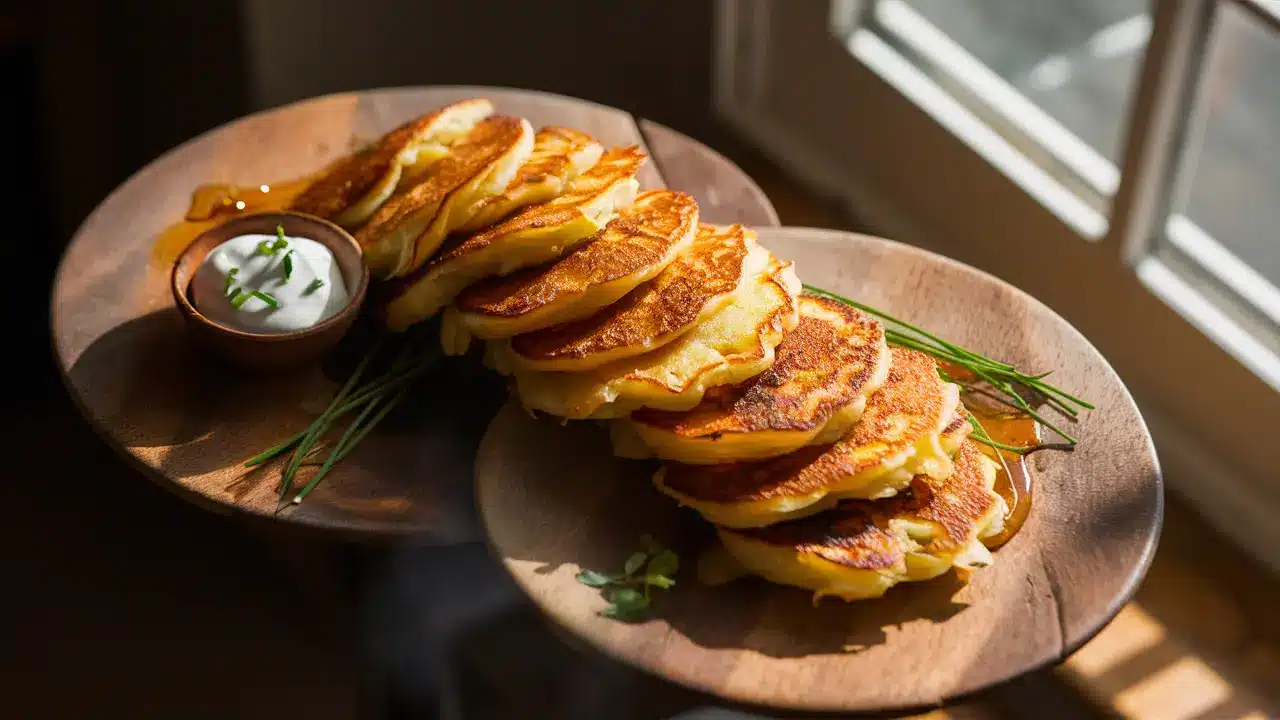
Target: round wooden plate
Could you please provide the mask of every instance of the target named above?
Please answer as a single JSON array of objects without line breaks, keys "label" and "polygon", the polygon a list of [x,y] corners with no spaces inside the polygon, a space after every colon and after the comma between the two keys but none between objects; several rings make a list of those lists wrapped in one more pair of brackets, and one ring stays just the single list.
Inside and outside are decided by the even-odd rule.
[{"label": "round wooden plate", "polygon": [[[305,176],[352,148],[425,111],[468,97],[490,97],[500,113],[524,116],[535,126],[563,125],[591,133],[607,145],[642,144],[651,154],[639,177],[643,187],[675,186],[696,196],[706,221],[777,225],[776,213],[756,184],[725,158],[679,133],[612,108],[563,96],[487,87],[439,87],[374,91],[326,96],[250,116],[200,136],[155,160],[112,193],[79,228],[60,263],[52,299],[52,333],[58,361],[72,397],[101,436],[158,483],[214,510],[271,520],[276,506],[277,470],[245,472],[242,461],[306,426],[327,403],[347,367],[310,367],[285,376],[254,376],[227,370],[197,354],[186,335],[166,283],[179,248],[158,248],[157,237],[186,213],[193,189],[208,182],[255,186]],[[425,379],[414,398],[407,401],[301,504],[274,519],[365,538],[414,536],[417,541],[448,543],[479,539],[480,531],[474,508],[472,465],[480,437],[506,397],[502,383],[474,362],[445,362]]]},{"label": "round wooden plate", "polygon": [[[1099,631],[1131,596],[1154,554],[1163,510],[1162,482],[1152,443],[1133,400],[1104,358],[1068,323],[1030,296],[985,273],[934,254],[890,241],[835,231],[797,228],[764,228],[759,241],[784,259],[794,260],[803,281],[854,297],[972,349],[1034,371],[1054,368],[1055,384],[1097,404],[1072,431],[1082,440],[1076,452],[1039,452],[1030,460],[1035,481],[1031,516],[1018,534],[995,554],[995,566],[976,572],[966,587],[952,573],[930,582],[900,585],[878,600],[848,603],[829,599],[814,607],[807,592],[746,579],[711,589],[697,585],[692,565],[711,535],[705,523],[650,487],[651,465],[612,458],[604,431],[594,424],[538,421],[508,403],[484,436],[477,461],[477,491],[481,514],[493,546],[517,581],[551,619],[611,656],[689,687],[744,705],[808,712],[905,712],[939,705],[1061,660]],[[685,564],[673,589],[657,594],[652,621],[632,625],[603,618],[600,593],[574,579],[580,567],[615,572],[645,532],[678,551]]]}]

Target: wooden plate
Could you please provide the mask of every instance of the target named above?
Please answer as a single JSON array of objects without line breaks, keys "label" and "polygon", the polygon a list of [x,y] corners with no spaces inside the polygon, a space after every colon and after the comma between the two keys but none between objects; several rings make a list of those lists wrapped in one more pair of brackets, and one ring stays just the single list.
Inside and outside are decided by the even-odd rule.
[{"label": "wooden plate", "polygon": [[647,464],[613,459],[603,430],[590,423],[559,424],[534,420],[510,403],[488,428],[477,461],[477,491],[481,514],[492,544],[518,582],[548,616],[584,641],[625,662],[735,703],[806,712],[905,712],[939,705],[1061,660],[1099,631],[1131,596],[1153,556],[1162,516],[1162,483],[1152,443],[1134,402],[1104,358],[1072,326],[1036,300],[996,278],[940,256],[889,241],[830,230],[761,228],[759,240],[782,258],[794,260],[803,281],[858,298],[979,352],[1034,370],[1056,368],[1054,383],[1097,404],[1074,429],[1082,444],[1074,453],[1038,452],[1031,461],[1035,482],[1031,515],[1021,531],[996,554],[996,565],[976,573],[966,587],[949,574],[931,582],[898,586],[878,600],[847,604],[829,599],[814,608],[806,592],[747,579],[713,589],[697,586],[691,566],[681,571],[677,586],[654,601],[655,619],[633,626],[602,618],[599,592],[574,580],[580,567],[614,572],[647,532],[678,551],[689,566],[710,535],[705,524],[650,487]]},{"label": "wooden plate", "polygon": [[[696,196],[706,221],[777,225],[776,213],[760,189],[732,163],[689,138],[619,110],[563,96],[487,87],[440,87],[359,92],[313,99],[247,117],[201,136],[158,158],[112,193],[82,224],[67,248],[56,277],[51,310],[55,352],[71,396],[101,436],[153,480],[210,509],[256,519],[273,519],[277,472],[244,472],[242,461],[302,428],[324,407],[347,368],[338,356],[334,367],[313,366],[279,378],[232,373],[194,352],[168,290],[169,271],[179,248],[157,246],[157,237],[186,213],[194,189],[207,182],[254,186],[305,176],[352,148],[427,110],[467,97],[489,97],[500,112],[527,117],[535,127],[558,124],[589,132],[608,145],[641,144],[652,156],[639,177],[644,187],[672,185]],[[473,459],[481,436],[506,396],[501,382],[472,362],[447,362],[428,376],[418,391],[323,482],[307,502],[276,517],[285,522],[366,538],[411,536],[422,542],[461,542],[480,538],[472,491]]]}]

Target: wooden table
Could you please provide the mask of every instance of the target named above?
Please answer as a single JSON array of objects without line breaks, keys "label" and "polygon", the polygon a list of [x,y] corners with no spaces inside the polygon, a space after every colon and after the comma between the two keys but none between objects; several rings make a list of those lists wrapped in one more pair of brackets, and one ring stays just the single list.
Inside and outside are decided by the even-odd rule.
[{"label": "wooden table", "polygon": [[474,449],[506,393],[495,379],[467,363],[447,363],[424,382],[419,401],[383,425],[301,505],[275,518],[275,472],[244,472],[242,460],[305,426],[336,388],[335,379],[320,366],[281,378],[245,377],[229,373],[192,352],[166,286],[170,265],[157,256],[156,236],[184,215],[193,189],[210,181],[252,186],[311,173],[361,140],[371,139],[412,116],[461,98],[483,96],[494,100],[499,112],[525,116],[537,127],[554,123],[588,131],[607,145],[639,144],[652,155],[640,176],[642,187],[671,186],[696,196],[705,222],[777,225],[777,215],[758,186],[724,157],[676,131],[601,105],[543,93],[474,87],[389,90],[328,96],[253,115],[211,131],[163,155],[120,186],[86,220],[70,242],[56,277],[52,303],[53,338],[59,365],[73,398],[92,426],[150,479],[209,509],[269,523],[305,526],[364,540],[409,539],[419,543],[446,544],[479,539],[470,484]]}]

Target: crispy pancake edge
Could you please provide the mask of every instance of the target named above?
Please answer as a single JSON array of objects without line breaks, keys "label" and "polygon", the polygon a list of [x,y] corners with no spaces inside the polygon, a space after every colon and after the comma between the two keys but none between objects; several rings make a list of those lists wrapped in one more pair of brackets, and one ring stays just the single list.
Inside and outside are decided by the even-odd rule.
[{"label": "crispy pancake edge", "polygon": [[[887,378],[891,359],[882,325],[873,318],[837,301],[809,296],[800,297],[800,322],[785,336],[776,351],[775,363],[769,370],[737,386],[716,388],[695,409],[682,413],[643,409],[631,415],[631,421],[646,431],[671,435],[673,441],[680,439],[714,442],[723,435],[776,431],[810,432],[822,428],[837,412],[877,391]],[[821,383],[806,384],[799,378],[816,372],[824,374]],[[820,316],[827,313],[837,316],[844,327],[838,327]],[[851,377],[843,369],[856,364],[858,368]],[[816,395],[821,398],[815,405],[807,401]],[[849,335],[842,335],[843,328],[855,328]]]},{"label": "crispy pancake edge", "polygon": [[[671,252],[696,227],[698,208],[696,201],[685,193],[667,190],[643,191],[631,207],[621,212],[597,237],[550,264],[479,281],[457,296],[454,305],[466,316],[516,319],[544,309],[560,301],[583,295],[594,287],[618,280],[674,259]],[[665,212],[672,228],[653,230],[655,223],[645,221],[653,212]],[[650,204],[665,200],[665,204],[649,209]]]},{"label": "crispy pancake edge", "polygon": [[520,364],[532,370],[552,369],[567,370],[561,363],[573,363],[573,370],[589,369],[619,358],[633,356],[654,350],[674,340],[720,309],[748,278],[747,257],[754,245],[741,225],[735,225],[725,229],[703,225],[692,245],[652,280],[639,286],[612,305],[590,317],[511,338],[511,351]]},{"label": "crispy pancake edge", "polygon": [[[936,556],[954,555],[979,536],[991,515],[1002,503],[991,487],[995,470],[972,441],[965,441],[957,457],[952,475],[942,481],[923,474],[916,476],[908,490],[894,497],[875,501],[844,501],[836,507],[812,516],[757,528],[720,530],[771,545],[792,548],[798,553],[809,554],[847,568],[878,571],[904,566],[908,552],[920,552]],[[926,544],[917,547],[890,526],[892,520],[927,521],[935,530],[934,537]]]},{"label": "crispy pancake edge", "polygon": [[449,113],[464,109],[468,106],[487,106],[486,117],[493,113],[493,105],[488,99],[474,98],[442,107],[408,121],[385,134],[364,151],[349,154],[337,162],[320,178],[307,187],[290,205],[293,210],[318,216],[327,219],[334,219],[369,192],[389,172],[393,172],[402,152],[416,144],[422,143],[434,130],[437,123]]},{"label": "crispy pancake edge", "polygon": [[[672,491],[701,502],[729,504],[778,498],[812,496],[846,478],[855,476],[909,447],[937,427],[943,413],[951,409],[941,407],[945,397],[943,381],[937,376],[935,363],[931,357],[917,351],[894,347],[889,374],[884,386],[869,398],[866,410],[847,438],[832,445],[807,447],[785,456],[766,460],[717,466],[670,465],[662,483]],[[912,433],[909,440],[902,438],[884,444],[882,437],[891,418],[900,414],[905,404],[922,401],[916,408],[907,407],[918,420],[913,424],[918,432]],[[886,445],[884,450],[869,458],[852,458],[852,451],[872,443]],[[931,383],[936,390],[923,397],[917,390],[920,383]]]},{"label": "crispy pancake edge", "polygon": [[[454,146],[450,155],[441,160],[414,186],[396,194],[379,208],[354,237],[368,254],[377,247],[380,255],[395,256],[400,259],[391,267],[382,270],[400,275],[406,258],[412,258],[418,237],[430,224],[430,220],[416,217],[429,210],[434,215],[453,192],[481,173],[519,142],[526,131],[527,121],[517,117],[494,115],[482,121]],[[422,224],[422,228],[405,237],[403,226],[411,221]]]}]

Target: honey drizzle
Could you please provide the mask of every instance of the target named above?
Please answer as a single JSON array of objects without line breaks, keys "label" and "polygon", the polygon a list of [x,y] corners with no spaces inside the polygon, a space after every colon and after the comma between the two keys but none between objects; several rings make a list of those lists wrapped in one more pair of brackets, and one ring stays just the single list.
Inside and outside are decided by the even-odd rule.
[{"label": "honey drizzle", "polygon": [[[993,489],[1004,499],[1006,506],[1003,531],[982,541],[988,548],[995,549],[1008,542],[1023,525],[1031,510],[1033,491],[1033,480],[1028,463],[1029,456],[995,449],[980,443],[981,450],[1000,465]],[[1041,442],[1041,429],[1034,419],[1022,413],[1010,409],[983,395],[966,392],[963,397],[966,406],[978,420],[992,440],[1004,444],[1016,446],[1032,446]],[[967,382],[975,378],[962,367],[940,362],[943,369],[955,380]]]},{"label": "honey drizzle", "polygon": [[286,209],[292,202],[314,179],[310,176],[276,183],[240,187],[227,184],[208,184],[199,186],[192,194],[191,203],[183,219],[167,227],[158,237],[151,254],[151,261],[156,267],[169,268],[197,236],[231,218],[244,213]]}]

